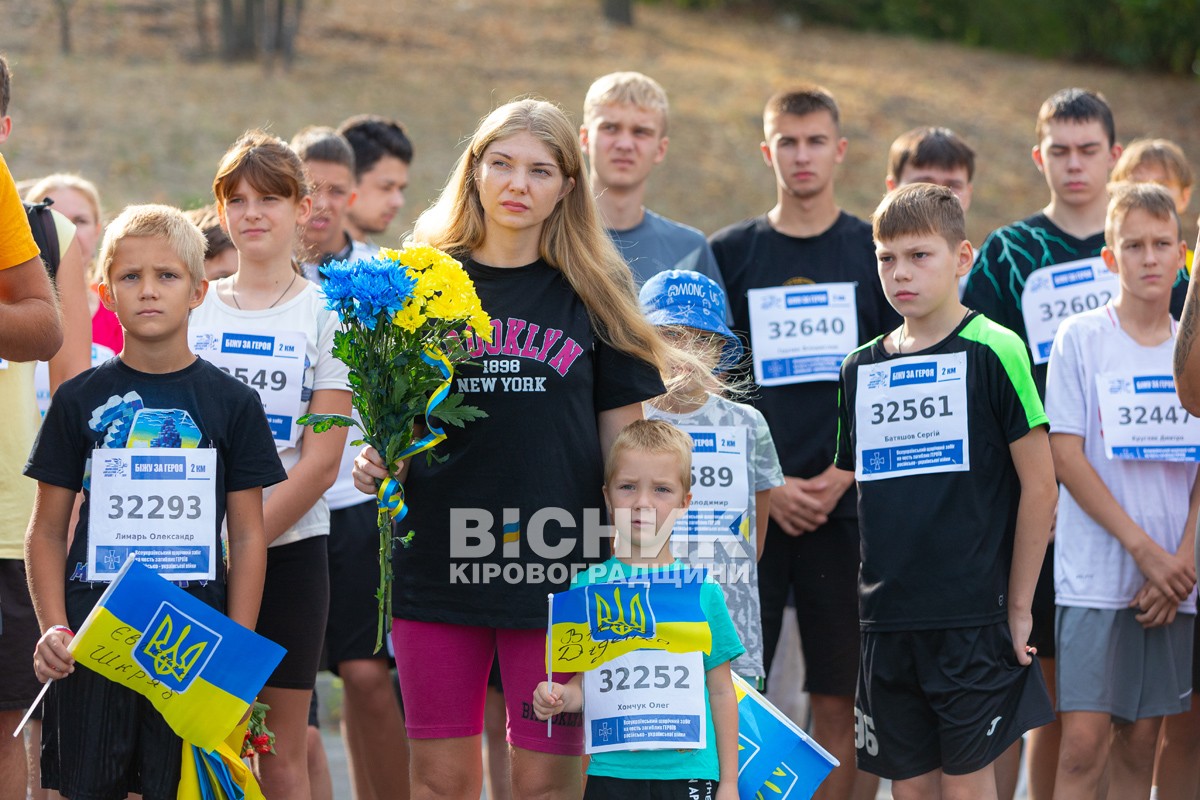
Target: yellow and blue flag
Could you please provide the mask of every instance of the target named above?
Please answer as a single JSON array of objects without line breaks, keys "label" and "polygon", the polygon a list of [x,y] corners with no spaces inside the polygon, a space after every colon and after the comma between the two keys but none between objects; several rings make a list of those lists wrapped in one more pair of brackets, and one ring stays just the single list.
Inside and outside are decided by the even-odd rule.
[{"label": "yellow and blue flag", "polygon": [[285,653],[282,647],[239,625],[130,557],[87,617],[69,646],[76,662],[148,698],[176,734],[189,743],[208,751],[216,748],[237,725]]},{"label": "yellow and blue flag", "polygon": [[641,649],[659,649],[677,653],[711,652],[711,633],[700,601],[701,583],[697,581],[680,581],[677,574],[670,572],[663,576],[653,574],[619,582],[588,584],[552,596],[550,618],[550,667],[556,672],[580,672],[590,670],[621,655]]},{"label": "yellow and blue flag", "polygon": [[771,704],[738,675],[734,674],[733,679],[739,714],[738,782],[739,797],[755,800],[809,800],[824,779],[839,762]]}]

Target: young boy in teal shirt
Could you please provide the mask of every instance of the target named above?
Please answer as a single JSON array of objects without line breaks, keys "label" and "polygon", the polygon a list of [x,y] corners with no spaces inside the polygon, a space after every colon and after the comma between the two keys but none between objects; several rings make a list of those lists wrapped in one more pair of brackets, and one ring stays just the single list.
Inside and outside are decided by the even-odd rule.
[{"label": "young boy in teal shirt", "polygon": [[[590,759],[585,800],[644,797],[652,784],[653,797],[687,800],[737,800],[738,714],[729,663],[744,652],[728,613],[720,587],[707,579],[701,587],[700,602],[711,633],[711,649],[703,656],[705,715],[705,746],[697,749],[656,749],[595,752]],[[688,580],[687,567],[670,556],[670,533],[676,517],[690,502],[692,444],[687,434],[661,420],[639,420],[626,427],[615,441],[606,463],[604,496],[617,533],[612,548],[617,555],[579,575],[572,586],[640,580]],[[533,706],[538,719],[547,719],[563,712],[580,712],[586,697],[619,690],[599,669],[577,674],[566,684],[541,682],[534,693]]]}]

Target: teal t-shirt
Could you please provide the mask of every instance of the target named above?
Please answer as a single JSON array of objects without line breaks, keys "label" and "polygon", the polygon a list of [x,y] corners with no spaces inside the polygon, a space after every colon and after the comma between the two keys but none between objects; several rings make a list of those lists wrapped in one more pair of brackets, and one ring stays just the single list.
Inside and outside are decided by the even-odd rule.
[{"label": "teal t-shirt", "polygon": [[[720,774],[709,692],[705,686],[706,738],[707,748],[691,750],[647,750],[598,753],[591,756],[588,768],[588,775],[632,779],[681,780],[698,779],[719,780]],[[744,651],[726,606],[723,593],[719,585],[708,579],[701,588],[701,603],[712,637],[711,651],[703,657],[704,669],[708,671],[741,655]],[[640,567],[623,564],[614,557],[579,574],[573,582],[572,588],[584,585],[619,581],[675,570],[691,570],[688,566],[677,560],[671,565],[662,567]]]}]

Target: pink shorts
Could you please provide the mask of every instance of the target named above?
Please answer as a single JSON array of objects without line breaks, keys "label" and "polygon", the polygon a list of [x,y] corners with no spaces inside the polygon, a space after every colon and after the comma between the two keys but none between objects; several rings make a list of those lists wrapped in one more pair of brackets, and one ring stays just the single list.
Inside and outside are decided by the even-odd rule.
[{"label": "pink shorts", "polygon": [[[498,656],[507,712],[507,741],[514,746],[537,752],[579,757],[584,749],[582,713],[562,713],[555,718],[548,738],[546,722],[537,720],[532,708],[532,695],[538,683],[546,679],[545,631],[540,629],[504,629],[393,619],[392,636],[403,701],[408,735],[415,739],[456,738],[482,734],[486,691],[494,655]],[[571,676],[557,672],[553,681],[563,683]]]}]

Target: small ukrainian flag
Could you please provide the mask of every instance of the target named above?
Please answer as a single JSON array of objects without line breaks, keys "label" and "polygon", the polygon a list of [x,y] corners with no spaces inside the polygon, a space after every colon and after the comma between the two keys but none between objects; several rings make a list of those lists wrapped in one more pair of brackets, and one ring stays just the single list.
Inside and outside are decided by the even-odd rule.
[{"label": "small ukrainian flag", "polygon": [[68,646],[78,663],[148,698],[176,734],[189,743],[206,750],[216,748],[237,725],[285,653],[282,647],[238,624],[129,557]]},{"label": "small ukrainian flag", "polygon": [[711,652],[711,634],[700,600],[701,583],[648,576],[619,582],[590,584],[551,596],[551,666],[554,671],[571,672],[587,671],[626,653],[641,649],[660,649],[678,653]]}]

